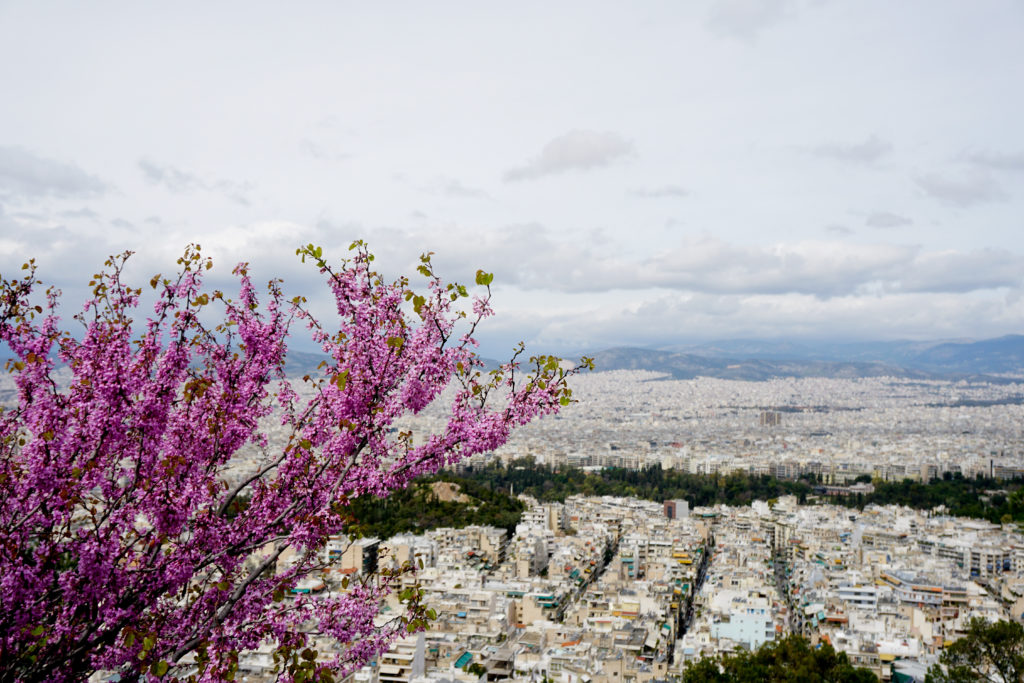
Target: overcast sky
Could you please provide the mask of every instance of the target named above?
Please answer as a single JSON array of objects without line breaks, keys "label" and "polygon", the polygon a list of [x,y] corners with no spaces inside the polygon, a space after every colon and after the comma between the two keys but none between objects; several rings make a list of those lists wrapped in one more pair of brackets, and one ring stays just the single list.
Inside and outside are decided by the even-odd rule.
[{"label": "overcast sky", "polygon": [[1024,331],[1024,4],[1018,0],[770,0],[464,3],[63,2],[0,0],[0,273],[7,276],[34,255],[45,280],[62,285],[74,310],[85,283],[107,254],[133,249],[140,283],[156,272],[169,272],[185,244],[199,241],[225,274],[240,260],[252,261],[260,277],[281,276],[296,294],[320,291],[313,272],[293,255],[297,245],[312,242],[341,257],[353,239],[366,239],[388,273],[411,272],[421,251],[433,251],[442,275],[469,282],[478,267],[495,272],[495,317],[482,335],[492,356],[522,338],[535,350],[567,352],[628,345],[658,346],[724,338],[845,339],[981,338]]}]

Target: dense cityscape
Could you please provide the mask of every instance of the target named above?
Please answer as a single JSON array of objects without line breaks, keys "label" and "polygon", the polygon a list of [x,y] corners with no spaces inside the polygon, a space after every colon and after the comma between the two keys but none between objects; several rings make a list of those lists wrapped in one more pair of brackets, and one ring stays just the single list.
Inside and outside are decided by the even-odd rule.
[{"label": "dense cityscape", "polygon": [[1013,478],[1024,468],[1024,425],[1021,421],[1024,384],[927,381],[886,378],[833,379],[829,378],[782,378],[758,383],[713,379],[671,380],[650,372],[613,371],[579,377],[575,394],[580,403],[569,406],[561,415],[526,426],[496,455],[508,459],[531,455],[541,462],[572,466],[612,466],[637,468],[657,462],[666,468],[708,474],[738,471],[792,478],[808,473],[821,476],[826,483],[843,483],[865,473],[882,480],[931,479],[953,472]]},{"label": "dense cityscape", "polygon": [[[751,650],[796,634],[814,646],[825,642],[883,680],[922,680],[943,649],[963,635],[971,619],[1020,620],[1024,610],[1024,537],[1015,524],[951,516],[942,508],[918,510],[893,505],[858,508],[827,504],[830,499],[868,493],[885,481],[989,478],[1009,484],[1023,469],[1021,384],[1016,382],[914,381],[891,378],[830,379],[812,378],[746,382],[713,379],[673,380],[649,371],[613,371],[579,376],[572,387],[579,403],[521,430],[498,452],[459,463],[452,470],[465,472],[500,460],[516,468],[527,462],[562,469],[659,468],[713,477],[737,472],[808,482],[814,492],[802,504],[793,495],[742,506],[695,507],[685,500],[654,501],[573,494],[560,503],[520,496],[526,508],[514,530],[482,526],[443,528],[385,538],[336,539],[324,552],[325,569],[301,590],[337,592],[342,580],[413,562],[420,569],[403,580],[419,587],[436,616],[429,630],[404,639],[353,676],[360,683],[394,683],[501,680],[620,683],[678,679],[699,658]],[[274,668],[269,651],[250,653],[240,667],[249,681],[263,680]],[[439,428],[443,416],[431,408],[402,426],[421,431]],[[442,500],[466,498],[455,484],[434,483],[433,491]],[[395,597],[382,619],[401,607]],[[1009,494],[996,487],[985,497]]]}]

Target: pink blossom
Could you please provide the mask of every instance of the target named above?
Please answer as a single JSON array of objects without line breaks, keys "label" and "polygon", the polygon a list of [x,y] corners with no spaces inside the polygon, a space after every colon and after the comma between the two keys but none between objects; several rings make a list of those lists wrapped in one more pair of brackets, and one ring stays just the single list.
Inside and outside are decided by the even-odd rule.
[{"label": "pink blossom", "polygon": [[[466,289],[440,281],[425,256],[420,269],[426,280],[422,295],[404,278],[389,283],[371,269],[372,257],[362,243],[355,243],[352,258],[334,269],[311,244],[299,252],[316,263],[335,299],[337,318],[329,324],[314,318],[299,299],[285,301],[278,282],[271,282],[262,305],[243,263],[234,270],[240,287],[236,299],[203,289],[203,275],[210,265],[195,246],[186,250],[175,278],[153,278],[157,299],[152,317],[135,324],[141,291],[121,281],[126,254],[110,259],[92,284],[95,295],[76,317],[85,327],[79,338],[60,330],[55,290],[37,306],[34,264],[27,264],[25,277],[0,282],[0,340],[9,347],[17,397],[0,418],[0,680],[80,681],[96,670],[114,670],[129,680],[143,673],[174,676],[185,656],[197,657],[203,681],[230,678],[240,652],[271,640],[286,654],[303,650],[312,632],[330,636],[342,646],[339,656],[315,663],[316,671],[350,672],[386,648],[396,636],[424,625],[425,608],[414,600],[406,613],[382,631],[373,628],[379,605],[395,577],[383,576],[330,597],[286,597],[301,579],[322,567],[318,552],[330,537],[346,534],[345,502],[361,495],[382,496],[423,474],[505,443],[512,430],[568,401],[567,373],[548,357],[531,359],[532,373],[523,375],[516,355],[499,376],[484,375],[473,349],[476,325],[491,314],[489,294],[467,301]],[[282,372],[293,321],[298,320],[330,359],[321,376],[309,377],[313,397],[304,401]],[[226,475],[232,458],[246,445],[268,446],[259,421],[277,410],[289,436],[288,444],[240,482]],[[452,382],[457,387],[445,429],[408,444],[391,433],[395,421],[432,403]],[[209,306],[219,309],[220,324],[210,329],[199,311]],[[71,382],[63,386],[55,376],[58,361],[71,369]],[[288,547],[298,555],[290,568],[276,562]]]}]

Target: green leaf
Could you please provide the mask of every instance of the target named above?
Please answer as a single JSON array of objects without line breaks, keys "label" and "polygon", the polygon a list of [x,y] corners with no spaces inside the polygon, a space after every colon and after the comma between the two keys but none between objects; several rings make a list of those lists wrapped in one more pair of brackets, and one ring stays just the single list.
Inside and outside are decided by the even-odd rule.
[{"label": "green leaf", "polygon": [[151,672],[157,676],[162,676],[166,674],[169,668],[169,663],[161,659],[160,661],[153,663],[150,668]]},{"label": "green leaf", "polygon": [[493,274],[486,272],[482,270],[478,270],[476,274],[476,285],[487,286],[491,284],[493,280]]}]

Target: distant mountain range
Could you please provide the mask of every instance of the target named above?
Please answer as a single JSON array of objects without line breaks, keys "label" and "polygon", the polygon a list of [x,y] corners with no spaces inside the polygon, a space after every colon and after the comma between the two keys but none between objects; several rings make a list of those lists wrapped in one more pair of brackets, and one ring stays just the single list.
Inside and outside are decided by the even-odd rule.
[{"label": "distant mountain range", "polygon": [[[915,379],[960,379],[1000,382],[1024,379],[1024,335],[1009,335],[980,341],[967,340],[864,342],[826,342],[818,343],[744,339],[665,347],[659,349],[623,347],[587,353],[594,358],[596,371],[627,369],[661,372],[678,379],[709,377],[755,381],[781,377],[825,377],[848,378],[888,376]],[[292,349],[287,353],[286,372],[291,377],[319,374],[319,365],[328,358],[323,354]],[[12,388],[0,385],[0,403],[14,394]],[[485,370],[500,366],[497,361],[485,358]],[[0,357],[10,357],[10,350],[0,343]],[[534,353],[543,353],[542,349],[530,350]]]},{"label": "distant mountain range", "polygon": [[[1024,335],[1010,335],[994,339],[922,342],[910,341],[812,344],[765,340],[728,340],[696,345],[682,345],[658,349],[622,347],[592,353],[597,371],[625,369],[663,372],[675,378],[686,379],[700,376],[745,380],[762,380],[778,377],[826,377],[849,378],[887,376],[922,379],[946,379],[953,378],[995,380],[994,375],[1010,375],[1024,377]],[[324,355],[293,350],[288,353],[287,371],[289,375],[315,374]],[[487,367],[496,367],[498,362],[486,360]]]},{"label": "distant mountain range", "polygon": [[994,339],[974,341],[827,343],[815,344],[754,340],[732,340],[659,349],[619,348],[592,353],[598,370],[639,369],[664,372],[681,379],[703,376],[747,380],[761,380],[776,377],[856,377],[889,376],[924,379],[951,378],[978,378],[991,375],[1009,375],[1024,376],[1024,335],[1010,335]]}]

